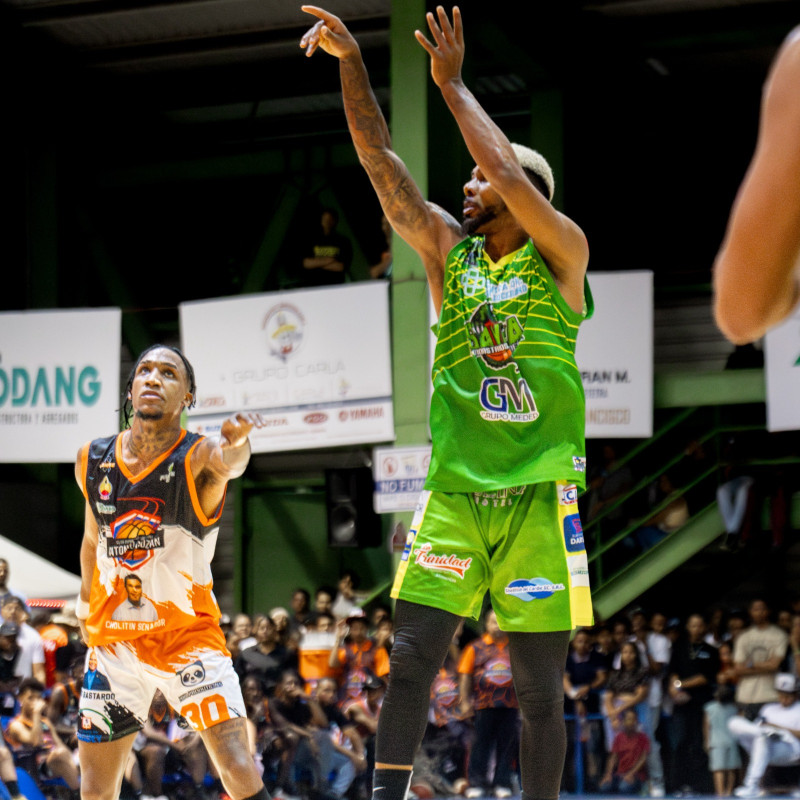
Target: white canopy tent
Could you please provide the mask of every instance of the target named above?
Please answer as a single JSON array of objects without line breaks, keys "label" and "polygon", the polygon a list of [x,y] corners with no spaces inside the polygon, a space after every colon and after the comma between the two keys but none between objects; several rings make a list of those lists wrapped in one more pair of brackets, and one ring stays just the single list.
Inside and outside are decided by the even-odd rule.
[{"label": "white canopy tent", "polygon": [[0,535],[0,558],[7,560],[9,567],[9,575],[8,586],[11,591],[21,593],[31,605],[44,605],[61,606],[60,602],[36,604],[36,599],[47,600],[74,600],[80,588],[81,578]]}]

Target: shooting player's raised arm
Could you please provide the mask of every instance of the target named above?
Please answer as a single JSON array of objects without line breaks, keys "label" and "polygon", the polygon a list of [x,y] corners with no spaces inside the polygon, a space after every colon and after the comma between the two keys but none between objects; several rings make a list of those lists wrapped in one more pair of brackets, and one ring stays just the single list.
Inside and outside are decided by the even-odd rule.
[{"label": "shooting player's raised arm", "polygon": [[579,226],[552,206],[546,197],[533,186],[525,175],[510,142],[502,131],[491,119],[462,81],[461,71],[464,55],[464,38],[460,10],[454,6],[452,24],[443,8],[439,5],[436,16],[428,12],[427,21],[433,43],[417,30],[416,38],[431,58],[431,74],[459,127],[465,142],[479,170],[501,197],[524,230],[530,235],[554,276],[567,301],[577,310],[581,310],[583,299],[583,282],[588,262],[588,244]]},{"label": "shooting player's raised arm", "polygon": [[425,200],[404,163],[392,149],[388,127],[372,90],[358,44],[339,18],[316,6],[304,5],[303,10],[320,19],[303,37],[300,43],[310,57],[318,48],[339,59],[344,106],[350,132],[360,162],[366,171],[391,227],[420,255],[425,267],[435,305],[440,306],[444,264],[447,253],[460,239],[460,226],[454,218]]}]

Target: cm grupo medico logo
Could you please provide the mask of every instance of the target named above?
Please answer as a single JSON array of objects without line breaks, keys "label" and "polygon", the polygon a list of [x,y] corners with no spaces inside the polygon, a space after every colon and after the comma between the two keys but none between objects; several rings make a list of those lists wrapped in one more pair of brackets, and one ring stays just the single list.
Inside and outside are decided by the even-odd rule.
[{"label": "cm grupo medico logo", "polygon": [[549,598],[558,591],[563,591],[565,587],[564,583],[555,583],[543,577],[536,577],[529,579],[518,579],[511,582],[505,587],[505,594],[517,597],[525,602],[536,600]]},{"label": "cm grupo medico logo", "polygon": [[305,319],[300,311],[293,305],[286,303],[281,303],[271,308],[266,314],[262,324],[262,329],[266,334],[269,353],[284,362],[299,352],[304,340]]}]

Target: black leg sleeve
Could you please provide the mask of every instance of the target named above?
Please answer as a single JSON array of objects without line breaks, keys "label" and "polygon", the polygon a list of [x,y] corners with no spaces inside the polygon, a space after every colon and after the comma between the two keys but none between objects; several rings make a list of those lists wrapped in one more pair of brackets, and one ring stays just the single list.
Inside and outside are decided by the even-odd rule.
[{"label": "black leg sleeve", "polygon": [[541,633],[509,632],[512,673],[523,719],[520,749],[521,780],[523,800],[557,800],[566,750],[566,736],[563,707],[564,703],[562,676],[565,668],[570,631]]},{"label": "black leg sleeve", "polygon": [[381,710],[376,739],[376,763],[410,766],[424,734],[430,700],[430,687],[445,658],[450,643],[461,618],[440,609],[400,600],[396,606],[394,642],[391,653],[389,686]]}]

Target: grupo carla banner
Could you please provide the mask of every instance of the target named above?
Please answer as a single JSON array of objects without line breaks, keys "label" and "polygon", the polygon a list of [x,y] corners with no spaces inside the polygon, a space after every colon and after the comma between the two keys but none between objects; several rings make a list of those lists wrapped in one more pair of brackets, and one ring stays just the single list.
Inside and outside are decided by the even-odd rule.
[{"label": "grupo carla banner", "polygon": [[800,351],[800,308],[785,321],[767,333],[764,344],[766,393],[767,427],[769,431],[800,430]]},{"label": "grupo carla banner", "polygon": [[119,432],[121,317],[120,309],[78,309],[57,311],[0,312],[0,461],[9,463],[22,462],[74,462],[81,445],[91,439]]},{"label": "grupo carla banner", "polygon": [[389,324],[388,286],[385,282],[363,283],[328,288],[297,290],[180,304],[181,343],[196,372],[198,405],[188,415],[188,429],[204,434],[215,433],[228,415],[240,411],[261,412],[267,426],[252,431],[250,438],[254,453],[394,441]]},{"label": "grupo carla banner", "polygon": [[653,274],[649,271],[638,271],[607,273],[589,271],[588,278],[595,304],[594,316],[580,326],[577,344],[576,359],[581,375],[586,397],[586,438],[646,438],[652,436],[653,404]]}]

